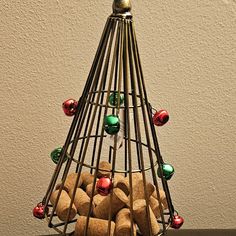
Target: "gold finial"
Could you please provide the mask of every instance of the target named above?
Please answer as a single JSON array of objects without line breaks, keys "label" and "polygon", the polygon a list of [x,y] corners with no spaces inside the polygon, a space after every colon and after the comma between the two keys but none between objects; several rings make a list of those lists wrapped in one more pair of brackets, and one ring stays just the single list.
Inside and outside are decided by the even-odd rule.
[{"label": "gold finial", "polygon": [[114,0],[113,5],[113,13],[126,13],[131,11],[131,1],[129,0]]}]

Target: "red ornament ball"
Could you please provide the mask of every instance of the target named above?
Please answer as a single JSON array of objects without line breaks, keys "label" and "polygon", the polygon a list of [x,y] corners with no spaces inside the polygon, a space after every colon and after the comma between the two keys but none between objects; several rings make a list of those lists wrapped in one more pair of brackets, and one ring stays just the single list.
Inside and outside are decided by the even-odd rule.
[{"label": "red ornament ball", "polygon": [[158,111],[154,114],[153,119],[153,123],[157,126],[162,126],[167,123],[169,119],[169,115],[167,111],[165,110],[162,110]]},{"label": "red ornament ball", "polygon": [[183,224],[184,223],[184,219],[180,216],[179,215],[175,215],[172,220],[171,227],[175,229],[179,229]]},{"label": "red ornament ball", "polygon": [[42,204],[44,203],[38,203],[36,207],[33,209],[33,213],[34,217],[38,218],[39,219],[44,219],[45,217],[45,212],[47,215],[48,210],[49,209],[44,207],[46,206]]},{"label": "red ornament ball", "polygon": [[97,190],[99,194],[103,196],[107,196],[110,192],[113,186],[112,181],[111,179],[106,177],[103,177],[99,179],[96,185]]},{"label": "red ornament ball", "polygon": [[78,105],[78,101],[77,101],[74,99],[69,99],[65,101],[64,101],[62,105],[63,110],[64,112],[67,116],[71,116],[75,115]]}]

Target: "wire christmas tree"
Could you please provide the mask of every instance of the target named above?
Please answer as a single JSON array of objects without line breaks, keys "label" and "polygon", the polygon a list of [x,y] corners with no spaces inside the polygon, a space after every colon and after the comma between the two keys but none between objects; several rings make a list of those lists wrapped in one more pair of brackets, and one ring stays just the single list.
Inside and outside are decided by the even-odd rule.
[{"label": "wire christmas tree", "polygon": [[178,229],[183,223],[183,218],[178,215],[173,206],[167,182],[174,175],[174,169],[172,165],[165,163],[161,155],[156,134],[155,127],[164,125],[170,119],[166,110],[155,111],[149,102],[145,85],[131,12],[131,4],[129,0],[114,0],[113,7],[113,14],[108,18],[91,69],[82,94],[79,100],[69,99],[63,103],[63,108],[66,115],[74,117],[67,137],[64,146],[56,149],[51,153],[51,157],[56,167],[44,198],[33,210],[34,216],[41,219],[46,218],[48,222],[48,226],[53,228],[59,233],[64,235],[93,236],[106,236],[143,235],[151,236],[164,234],[169,226]]}]

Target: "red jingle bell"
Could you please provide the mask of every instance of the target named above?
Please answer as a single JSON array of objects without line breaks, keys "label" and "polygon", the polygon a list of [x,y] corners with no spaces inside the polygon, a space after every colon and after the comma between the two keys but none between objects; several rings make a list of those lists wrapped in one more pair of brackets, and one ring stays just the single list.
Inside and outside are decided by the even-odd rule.
[{"label": "red jingle bell", "polygon": [[113,186],[112,181],[111,179],[106,177],[103,177],[99,179],[96,186],[98,193],[103,196],[107,196],[110,192]]},{"label": "red jingle bell", "polygon": [[179,215],[175,215],[172,220],[171,227],[175,229],[179,229],[183,224],[184,223],[184,219],[180,216]]},{"label": "red jingle bell", "polygon": [[165,110],[162,110],[158,111],[154,114],[153,119],[153,123],[157,126],[162,126],[167,123],[169,119],[169,115],[167,111]]},{"label": "red jingle bell", "polygon": [[74,99],[69,99],[65,101],[64,101],[62,105],[63,110],[64,112],[67,116],[71,116],[75,115],[78,105],[78,102]]},{"label": "red jingle bell", "polygon": [[42,204],[44,203],[38,203],[36,207],[33,209],[33,213],[34,217],[35,217],[39,219],[44,219],[45,217],[45,212],[47,215],[48,209],[47,207],[45,210],[45,205]]}]

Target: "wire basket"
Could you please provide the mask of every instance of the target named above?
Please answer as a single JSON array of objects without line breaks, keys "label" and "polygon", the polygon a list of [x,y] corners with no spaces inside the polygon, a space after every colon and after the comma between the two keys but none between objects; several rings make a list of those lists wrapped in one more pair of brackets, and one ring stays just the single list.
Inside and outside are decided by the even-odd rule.
[{"label": "wire basket", "polygon": [[113,2],[113,14],[108,17],[90,72],[81,97],[78,102],[71,99],[67,100],[63,105],[66,115],[75,115],[63,147],[54,151],[51,155],[53,160],[57,164],[43,201],[37,207],[44,211],[37,218],[47,218],[48,226],[56,230],[59,234],[83,236],[142,235],[146,236],[163,235],[169,227],[178,228],[182,225],[183,221],[173,207],[167,182],[172,176],[174,172],[171,165],[165,163],[161,155],[154,125],[162,125],[168,121],[168,115],[164,116],[153,109],[148,99],[140,59],[132,16],[130,12],[131,8],[130,1],[118,1]]}]

